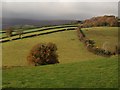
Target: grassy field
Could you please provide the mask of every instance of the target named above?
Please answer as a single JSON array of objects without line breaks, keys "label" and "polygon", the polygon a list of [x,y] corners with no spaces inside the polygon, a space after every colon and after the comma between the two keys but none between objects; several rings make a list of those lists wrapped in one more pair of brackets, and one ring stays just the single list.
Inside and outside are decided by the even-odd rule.
[{"label": "grassy field", "polygon": [[103,27],[95,27],[91,28],[87,28],[83,29],[88,38],[94,40],[96,42],[96,46],[102,48],[104,48],[102,47],[106,44],[105,48],[107,45],[107,47],[110,51],[114,52],[115,48],[115,45],[118,45],[118,27],[109,27],[111,28]]},{"label": "grassy field", "polygon": [[87,35],[88,38],[95,40],[98,46],[101,47],[102,46],[104,42],[108,42],[112,45],[113,44],[117,44],[118,42],[118,27],[109,27],[111,28],[103,27],[94,27],[92,28],[86,28],[82,30],[84,30],[86,35]]},{"label": "grassy field", "polygon": [[[23,66],[27,65],[26,58],[31,48],[36,44],[42,42],[52,42],[56,44],[58,48],[59,59],[61,63],[68,63],[85,60],[90,60],[94,58],[94,59],[98,58],[102,58],[102,57],[95,55],[87,51],[83,44],[79,42],[76,31],[64,31],[66,32],[52,33],[54,34],[43,35],[31,38],[24,39],[15,41],[8,42],[1,44],[4,46],[2,47],[3,53],[3,65],[6,66]],[[83,29],[87,36],[94,39],[96,42],[98,46],[102,46],[102,45],[105,41],[107,39],[111,42],[116,43],[117,41],[117,35],[116,35],[118,30],[116,29],[118,28],[111,28],[113,29],[105,27],[107,28],[105,29],[103,27],[95,29],[97,28],[90,29],[89,31],[86,31],[86,29]],[[110,29],[109,30],[107,33],[106,30],[107,29]],[[100,36],[97,32],[101,33]],[[100,30],[102,29],[104,29],[100,32]],[[10,60],[10,59],[12,59],[11,63]],[[103,35],[102,37],[101,34]],[[90,57],[85,57],[88,56]],[[94,34],[93,32],[94,30]],[[109,36],[109,40],[108,38]]]},{"label": "grassy field", "polygon": [[[67,29],[65,30],[75,28],[77,27],[67,27],[65,28],[58,28],[46,30],[41,29],[43,28],[36,29],[38,30],[33,29],[33,31],[34,31],[36,32],[32,32],[32,30],[29,31],[30,30],[26,30],[28,31],[30,32],[26,32],[28,33],[22,35],[22,37],[33,35],[37,35],[40,34],[48,32],[47,33],[54,31],[60,31],[64,29]],[[13,39],[19,38],[19,35],[15,35],[15,36],[10,37]],[[3,39],[1,40],[9,40],[9,38],[7,37]],[[25,31],[24,30],[24,32],[25,32]],[[14,31],[14,33],[15,33],[15,32]],[[4,34],[5,36],[5,33]]]},{"label": "grassy field", "polygon": [[[96,58],[102,58],[99,56],[97,56],[89,52],[85,49],[83,44],[79,42],[76,31],[64,31],[66,32],[61,32],[45,35],[38,36],[36,37],[30,38],[14,41],[3,43],[3,65],[6,66],[23,66],[27,65],[26,58],[29,53],[30,49],[36,44],[42,42],[52,42],[56,44],[58,48],[58,52],[57,52],[59,56],[60,63],[68,63],[81,61]],[[12,57],[12,61],[10,63],[10,60]],[[90,56],[88,57],[85,56]]]},{"label": "grassy field", "polygon": [[[25,33],[30,33],[34,31],[36,31],[36,32],[44,29],[48,29],[51,30],[48,28],[52,28],[53,31],[53,29],[66,28],[70,28],[78,26],[76,25],[58,25],[54,26],[51,26],[38,28],[32,29],[27,29],[22,31]],[[0,38],[5,37],[6,37],[6,35],[5,31],[0,30]],[[15,35],[16,33],[16,31],[14,31],[13,30],[12,35]],[[3,32],[3,33],[2,34],[2,32]]]},{"label": "grassy field", "polygon": [[[117,56],[113,56],[109,58],[99,56],[95,55],[92,53],[88,52],[82,43],[78,40],[77,33],[76,31],[63,31],[65,32],[60,32],[44,35],[34,37],[30,38],[27,38],[19,40],[7,42],[2,44],[3,56],[2,54],[3,60],[3,66],[7,66],[10,68],[8,69],[4,69],[3,72],[3,87],[43,87],[47,88],[51,87],[58,88],[65,88],[69,87],[73,88],[78,87],[84,87],[88,88],[97,87],[102,87],[113,88],[118,86],[118,78],[117,73],[118,65]],[[28,67],[27,63],[26,58],[30,50],[35,44],[39,43],[42,42],[52,42],[56,44],[58,48],[57,54],[58,52],[60,64],[35,67]],[[118,30],[117,27],[101,27],[97,28],[88,28],[83,29],[86,35],[90,38],[96,41],[97,44],[100,48],[105,41],[106,43],[106,40],[115,44],[117,43],[117,38],[118,38],[117,34]],[[11,66],[24,66],[22,67],[17,67],[11,68]]]},{"label": "grassy field", "polygon": [[88,61],[83,61],[78,63],[74,63],[60,64],[43,66],[33,67],[20,67],[9,69],[3,70],[3,88],[8,88],[12,87],[17,88],[17,87],[24,88],[28,88],[26,87],[33,88],[117,88],[118,86],[118,75],[117,58],[114,57],[110,59],[99,59]]}]

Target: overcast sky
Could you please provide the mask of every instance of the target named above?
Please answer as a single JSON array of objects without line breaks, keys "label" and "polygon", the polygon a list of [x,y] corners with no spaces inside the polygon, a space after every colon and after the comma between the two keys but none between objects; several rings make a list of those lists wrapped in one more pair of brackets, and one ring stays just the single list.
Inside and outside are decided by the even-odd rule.
[{"label": "overcast sky", "polygon": [[28,19],[45,20],[81,20],[93,17],[94,16],[109,15],[113,15],[118,16],[118,2],[35,2],[5,2],[3,3],[2,4],[2,17],[5,18],[23,18]]}]

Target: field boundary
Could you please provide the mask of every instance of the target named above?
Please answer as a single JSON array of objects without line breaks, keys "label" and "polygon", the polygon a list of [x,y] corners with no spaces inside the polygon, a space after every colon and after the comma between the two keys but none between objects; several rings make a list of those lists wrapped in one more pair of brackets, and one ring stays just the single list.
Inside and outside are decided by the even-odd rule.
[{"label": "field boundary", "polygon": [[94,53],[94,54],[106,57],[109,57],[113,55],[120,54],[119,51],[119,49],[116,45],[116,50],[114,52],[108,51],[110,50],[105,50],[101,48],[99,48],[95,45],[95,41],[93,40],[89,40],[91,39],[86,38],[86,36],[82,30],[81,31],[81,27],[78,27],[77,30],[78,37],[80,41],[84,44],[88,51]]},{"label": "field boundary", "polygon": [[[57,29],[57,30],[56,29],[52,31],[50,30],[50,31],[46,31],[46,30],[49,30],[49,29],[44,29],[42,30],[40,29],[40,30],[34,32],[41,32],[41,31],[46,31],[46,32],[43,32],[44,33],[32,34],[32,35],[24,36],[25,34],[22,35],[22,39],[24,39],[24,38],[30,38],[31,37],[39,36],[39,35],[51,34],[51,33],[62,32],[63,31],[75,30],[76,29],[76,27],[73,28],[73,27],[72,28],[61,28],[61,29]],[[21,39],[21,38],[17,37],[12,39],[12,40],[9,40],[9,38],[6,39],[4,40],[4,39],[0,41],[0,43],[9,42],[9,41],[18,40]],[[33,32],[29,32],[29,33],[33,33]],[[27,32],[28,33],[28,32]],[[16,35],[17,36],[17,35]]]}]

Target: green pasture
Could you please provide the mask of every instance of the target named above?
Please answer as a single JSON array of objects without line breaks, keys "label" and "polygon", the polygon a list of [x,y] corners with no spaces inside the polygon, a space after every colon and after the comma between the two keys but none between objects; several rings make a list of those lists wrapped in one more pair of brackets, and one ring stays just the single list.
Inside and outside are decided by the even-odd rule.
[{"label": "green pasture", "polygon": [[[8,42],[3,43],[2,46],[2,66],[3,66],[8,68],[3,69],[3,88],[11,88],[9,87],[20,88],[50,88],[117,88],[118,86],[118,56],[113,56],[108,58],[106,57],[99,56],[87,51],[87,50],[84,46],[78,39],[76,30],[72,30],[74,31],[68,31],[58,32],[50,34],[42,35],[34,37],[26,38]],[[28,54],[32,47],[36,44],[43,42],[52,42],[56,44],[58,49],[57,52],[59,56],[58,58],[60,62],[59,64],[34,67],[28,65],[26,59]],[[118,43],[117,42],[118,37],[117,35],[118,31],[117,27],[96,27],[92,28],[84,28],[82,29],[84,33],[85,33],[87,37],[96,41],[96,45],[100,47],[107,41],[113,44],[113,46]]]},{"label": "green pasture", "polygon": [[[67,29],[75,28],[76,27],[58,28],[59,29],[55,28],[55,29],[44,30],[41,27],[40,29],[36,29],[36,32],[31,32],[31,31],[34,31],[34,29],[33,30],[30,30],[30,31],[28,30],[27,31],[29,31],[28,33],[25,34],[22,34],[23,38],[24,36],[37,35],[38,34],[46,33],[46,32],[52,32],[52,31],[61,31],[61,30],[66,29],[67,30]],[[19,35],[16,35],[11,37],[13,39],[18,38],[19,37]],[[7,37],[1,40],[9,40],[9,38]],[[13,34],[15,34],[15,32]],[[37,31],[40,30],[40,31]],[[5,36],[5,33],[4,33]],[[43,31],[42,30],[43,30]],[[25,32],[25,31],[24,32]]]},{"label": "green pasture", "polygon": [[99,47],[101,47],[102,48],[106,42],[107,46],[108,44],[107,48],[108,47],[112,50],[110,51],[114,51],[115,47],[116,44],[117,46],[118,42],[118,27],[95,27],[91,28],[85,28],[81,30],[84,30],[84,32],[88,38],[94,40],[96,42],[96,46]]},{"label": "green pasture", "polygon": [[[27,33],[30,33],[34,31],[36,31],[37,32],[38,30],[43,30],[43,29],[54,28],[57,29],[57,28],[71,28],[71,27],[74,27],[74,28],[77,27],[77,25],[56,25],[56,26],[46,26],[46,27],[41,27],[42,28],[26,29],[26,30],[23,30],[24,33],[28,32]],[[2,30],[0,31],[0,37],[5,37],[6,35],[5,31],[3,31]],[[12,33],[13,35],[16,34],[16,32],[17,30],[16,30]],[[4,32],[3,34],[2,32]],[[68,27],[67,26],[68,26]],[[69,27],[70,26],[70,27]]]},{"label": "green pasture", "polygon": [[111,58],[97,59],[85,61],[70,63],[62,64],[50,65],[34,67],[19,67],[3,70],[3,88],[118,88],[118,61],[116,57],[113,57]]},{"label": "green pasture", "polygon": [[[28,55],[31,48],[36,44],[43,42],[52,42],[56,44],[58,48],[57,52],[59,56],[59,59],[60,63],[69,63],[79,61],[86,60],[94,58],[97,58],[101,56],[97,56],[89,52],[85,49],[83,44],[79,42],[76,31],[63,31],[65,32],[52,33],[52,34],[36,36],[36,37],[29,38],[13,41],[7,42],[2,44],[3,56],[3,66],[26,66],[27,64],[26,60],[27,56]],[[12,61],[11,62],[9,61],[12,57]],[[89,55],[89,57],[85,57],[87,56]]]},{"label": "green pasture", "polygon": [[[46,35],[42,35],[30,38],[23,39],[14,41],[7,42],[2,44],[3,56],[3,67],[4,65],[7,66],[25,66],[27,65],[26,58],[29,53],[30,50],[35,44],[43,42],[52,42],[56,44],[58,48],[58,52],[60,63],[67,63],[85,60],[89,60],[97,58],[103,58],[100,56],[98,56],[91,53],[87,51],[83,44],[78,40],[77,33],[76,31],[66,31],[62,32],[59,32]],[[106,32],[104,28],[101,32],[102,35],[105,35],[101,37],[101,35],[100,35],[96,33],[94,35],[93,31],[98,32],[100,32],[101,29],[100,28],[94,29],[95,28],[88,30],[90,31],[86,31],[86,29],[83,29],[86,35],[96,41],[97,45],[101,47],[102,47],[102,45],[109,36],[109,42],[113,42],[113,44],[116,44],[117,42],[117,37],[116,35],[118,31],[116,27],[112,28],[113,27],[106,27],[106,29],[110,29]],[[10,59],[12,59],[11,63],[10,60]],[[45,32],[44,30],[43,32]],[[87,56],[89,57],[86,57]]]}]

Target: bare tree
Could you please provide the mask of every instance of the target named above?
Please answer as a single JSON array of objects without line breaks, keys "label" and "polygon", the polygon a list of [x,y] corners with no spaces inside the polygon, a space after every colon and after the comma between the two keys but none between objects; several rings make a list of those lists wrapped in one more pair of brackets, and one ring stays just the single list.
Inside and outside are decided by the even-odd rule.
[{"label": "bare tree", "polygon": [[23,30],[21,29],[17,30],[16,32],[19,36],[19,38],[22,38],[23,34]]},{"label": "bare tree", "polygon": [[7,37],[11,40],[12,40],[11,35],[12,37],[13,27],[8,27],[7,29],[6,27],[6,31],[5,29]]}]

